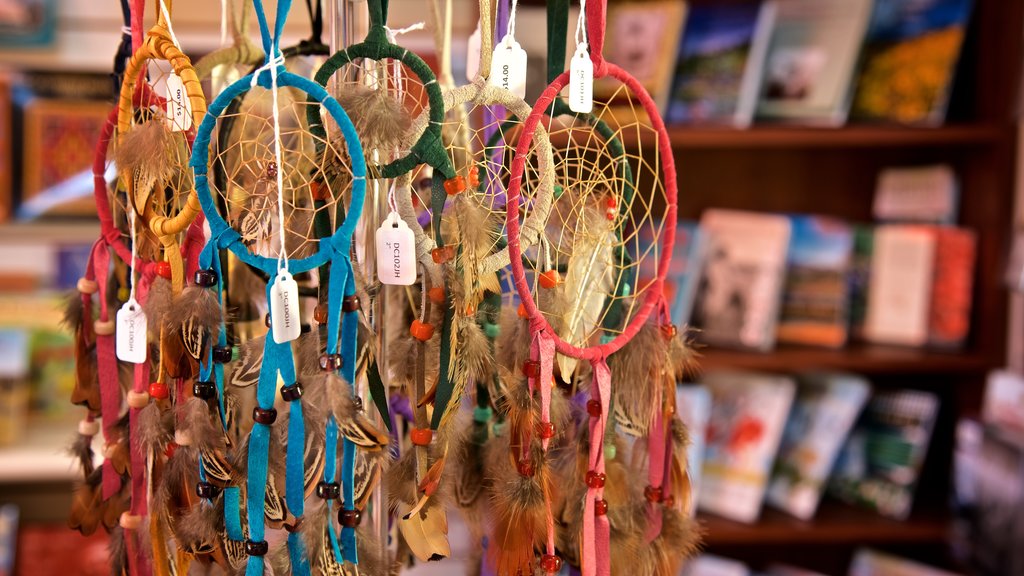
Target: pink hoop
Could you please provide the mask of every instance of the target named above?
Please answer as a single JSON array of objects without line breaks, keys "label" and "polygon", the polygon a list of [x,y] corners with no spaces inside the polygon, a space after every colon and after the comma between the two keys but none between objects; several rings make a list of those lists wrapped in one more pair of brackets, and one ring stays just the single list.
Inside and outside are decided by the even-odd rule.
[{"label": "pink hoop", "polygon": [[[595,57],[595,78],[610,77],[619,80],[635,95],[649,116],[652,127],[658,134],[658,147],[661,156],[667,206],[665,219],[670,225],[665,226],[662,243],[663,249],[659,257],[655,282],[649,287],[639,310],[620,334],[607,343],[581,348],[562,340],[536,306],[523,264],[519,240],[520,231],[519,214],[522,180],[533,132],[553,101],[569,83],[569,73],[565,72],[558,77],[544,90],[524,123],[511,168],[511,178],[507,193],[506,221],[509,256],[514,284],[532,324],[550,332],[554,339],[557,351],[565,356],[592,361],[606,357],[622,348],[642,327],[662,297],[663,287],[675,240],[675,222],[677,218],[677,186],[675,166],[669,136],[655,104],[646,90],[635,78],[616,65]],[[598,10],[602,2],[592,2],[587,5],[588,17],[592,9]],[[592,46],[595,34],[591,32]]]}]

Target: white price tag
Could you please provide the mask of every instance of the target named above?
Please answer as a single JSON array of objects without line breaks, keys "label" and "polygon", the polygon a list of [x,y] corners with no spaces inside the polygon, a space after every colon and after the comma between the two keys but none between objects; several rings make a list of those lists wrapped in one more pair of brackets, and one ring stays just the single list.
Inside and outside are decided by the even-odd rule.
[{"label": "white price tag", "polygon": [[480,72],[479,68],[482,42],[479,22],[475,30],[468,40],[467,49],[466,72],[466,77],[467,81],[472,82],[476,79]]},{"label": "white price tag", "polygon": [[521,99],[525,97],[527,64],[527,53],[511,36],[506,35],[496,47],[493,54],[489,79],[490,84],[507,89]]},{"label": "white price tag", "polygon": [[391,211],[376,233],[377,275],[382,284],[391,285],[413,285],[416,280],[416,256],[415,237],[413,232],[397,212]]},{"label": "white price tag", "polygon": [[172,71],[166,81],[167,117],[168,125],[172,131],[188,131],[192,126],[192,117],[191,104],[184,86],[183,82],[179,76]]},{"label": "white price tag", "polygon": [[572,111],[578,113],[590,113],[593,108],[593,65],[587,52],[583,45],[579,45],[572,59],[570,67],[569,98],[569,106]]},{"label": "white price tag", "polygon": [[270,291],[270,301],[271,327],[274,341],[280,344],[297,339],[301,333],[301,323],[298,298],[298,286],[288,270],[281,270],[275,277],[275,282]]},{"label": "white price tag", "polygon": [[141,306],[134,299],[130,299],[116,312],[116,337],[115,342],[117,358],[122,361],[138,364],[145,363],[147,356],[147,318]]}]

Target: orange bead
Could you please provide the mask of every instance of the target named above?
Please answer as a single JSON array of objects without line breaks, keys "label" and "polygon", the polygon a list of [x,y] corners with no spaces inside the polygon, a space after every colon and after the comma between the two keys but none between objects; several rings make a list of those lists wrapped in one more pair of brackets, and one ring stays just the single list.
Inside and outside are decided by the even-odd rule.
[{"label": "orange bead", "polygon": [[479,172],[479,167],[475,164],[469,168],[468,173],[468,179],[470,187],[476,188],[480,185]]},{"label": "orange bead", "polygon": [[419,429],[414,427],[410,432],[410,439],[413,444],[417,446],[428,446],[432,440],[432,430],[428,428]]},{"label": "orange bead", "polygon": [[428,297],[431,302],[435,304],[444,304],[446,297],[444,288],[440,286],[431,288],[428,292]]},{"label": "orange bead", "polygon": [[315,321],[319,324],[326,324],[328,317],[328,310],[326,306],[322,304],[317,304],[314,309],[313,313],[313,317]]},{"label": "orange bead", "polygon": [[410,334],[416,339],[422,342],[426,342],[433,336],[434,328],[431,324],[423,322],[417,319],[412,322],[410,329]]},{"label": "orange bead", "polygon": [[517,312],[518,317],[524,319],[529,318],[529,315],[524,304],[520,303],[518,307]]},{"label": "orange bead", "polygon": [[541,273],[539,277],[539,281],[542,288],[549,289],[556,287],[561,281],[561,276],[557,269],[551,269]]},{"label": "orange bead", "polygon": [[434,248],[431,252],[431,257],[436,264],[442,264],[447,262],[453,258],[455,254],[454,247],[448,246],[444,246],[442,247]]},{"label": "orange bead", "polygon": [[165,261],[161,261],[156,264],[155,269],[157,275],[163,278],[170,280],[172,275],[172,271],[170,263]]},{"label": "orange bead", "polygon": [[449,196],[453,196],[461,193],[466,190],[466,180],[460,175],[456,175],[456,176],[444,182],[444,189]]}]

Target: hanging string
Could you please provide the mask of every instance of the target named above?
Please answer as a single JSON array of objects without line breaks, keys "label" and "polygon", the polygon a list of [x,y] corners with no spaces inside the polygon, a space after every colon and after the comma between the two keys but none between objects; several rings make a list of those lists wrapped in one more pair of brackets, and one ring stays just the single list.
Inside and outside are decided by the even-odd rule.
[{"label": "hanging string", "polygon": [[134,205],[129,201],[129,212],[128,216],[129,222],[131,253],[131,259],[129,263],[130,284],[129,301],[134,303],[136,295],[136,271],[137,253],[136,230],[136,215]]},{"label": "hanging string", "polygon": [[265,71],[269,71],[271,76],[272,109],[274,132],[274,149],[276,166],[277,196],[278,228],[280,244],[280,252],[278,258],[278,273],[288,268],[288,257],[285,238],[286,232],[284,206],[283,179],[283,168],[281,145],[281,129],[278,96],[278,75],[279,67],[285,65],[285,59],[278,46],[273,46],[274,54],[267,62],[253,73],[251,83],[251,88],[255,88],[258,84],[261,74]]},{"label": "hanging string", "polygon": [[163,18],[165,22],[168,33],[175,47],[181,50],[181,46],[174,32],[169,12],[165,3],[165,0],[160,0],[160,7]]},{"label": "hanging string", "polygon": [[585,22],[586,4],[586,0],[580,0],[580,10],[575,33],[575,42],[578,50],[582,46],[585,50],[587,47],[587,43]]},{"label": "hanging string", "polygon": [[508,36],[513,40],[515,36],[516,16],[517,10],[518,0],[512,0],[511,7],[508,20],[507,31]]},{"label": "hanging string", "polygon": [[[425,26],[424,22],[420,21],[404,28],[393,29],[385,25],[384,28],[387,34],[388,39],[391,44],[396,44],[397,37],[414,31],[423,30]],[[392,65],[392,74],[396,89],[396,97],[399,102],[403,101],[405,96],[402,81],[402,61],[395,59]]]},{"label": "hanging string", "polygon": [[221,32],[221,47],[226,47],[228,35],[228,0],[221,0],[221,20],[220,24]]}]

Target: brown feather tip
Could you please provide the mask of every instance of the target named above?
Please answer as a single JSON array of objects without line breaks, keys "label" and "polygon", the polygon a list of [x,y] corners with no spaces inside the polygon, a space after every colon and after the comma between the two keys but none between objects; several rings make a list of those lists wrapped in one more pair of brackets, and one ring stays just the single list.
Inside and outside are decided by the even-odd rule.
[{"label": "brown feather tip", "polygon": [[189,286],[173,301],[167,318],[168,324],[177,329],[183,329],[191,325],[199,328],[209,335],[219,328],[222,318],[221,307],[213,290],[197,286]]},{"label": "brown feather tip", "polygon": [[143,307],[148,323],[148,330],[152,336],[158,337],[160,333],[160,329],[164,324],[171,309],[172,293],[172,288],[170,283],[167,279],[160,277],[156,277],[153,281]]},{"label": "brown feather tip", "polygon": [[[365,149],[378,148],[384,150],[390,150],[400,145],[410,129],[412,121],[410,116],[401,103],[387,91],[374,89],[366,86],[347,83],[336,93],[336,98],[352,119],[357,133]],[[336,150],[346,150],[347,146],[341,141],[331,146]]]},{"label": "brown feather tip", "polygon": [[177,156],[177,147],[172,134],[165,126],[162,120],[154,119],[134,126],[124,134],[114,152],[114,159],[121,172],[131,172],[136,181],[150,187],[159,182],[164,182],[172,177],[175,169],[174,160]]}]

